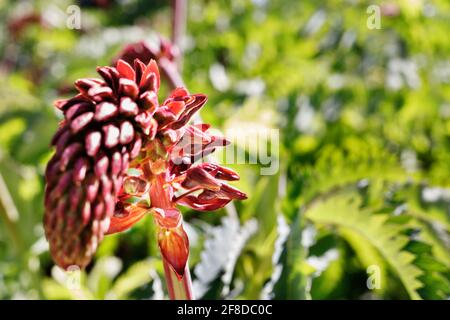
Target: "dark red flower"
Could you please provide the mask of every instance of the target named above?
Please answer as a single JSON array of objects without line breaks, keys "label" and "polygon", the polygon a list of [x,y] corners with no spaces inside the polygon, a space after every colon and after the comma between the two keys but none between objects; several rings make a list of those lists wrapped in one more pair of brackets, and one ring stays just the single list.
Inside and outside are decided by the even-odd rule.
[{"label": "dark red flower", "polygon": [[139,60],[134,61],[133,67],[123,60],[118,60],[116,67],[102,67],[97,69],[103,79],[79,79],[75,84],[80,93],[72,99],[56,102],[57,107],[63,111],[64,118],[53,140],[57,151],[47,166],[46,177],[47,182],[44,225],[52,256],[57,264],[64,267],[74,264],[84,267],[88,264],[104,234],[116,233],[128,229],[148,213],[152,213],[158,227],[158,241],[163,255],[180,277],[183,276],[189,252],[189,242],[182,225],[182,216],[176,205],[184,205],[199,211],[209,211],[221,208],[234,199],[243,200],[247,196],[224,181],[239,180],[238,174],[230,169],[211,163],[203,163],[199,161],[216,149],[229,143],[225,138],[208,134],[209,124],[188,124],[193,115],[206,104],[207,98],[202,94],[191,94],[184,88],[178,88],[159,106],[157,94],[161,82],[156,62],[152,60],[146,65]]},{"label": "dark red flower", "polygon": [[151,61],[147,66],[136,60],[134,67],[123,61],[118,62],[116,68],[108,67],[97,68],[103,79],[83,79],[76,81],[75,85],[79,91],[78,95],[70,99],[56,102],[56,106],[63,111],[64,118],[51,143],[57,148],[55,154],[48,164],[46,172],[45,216],[44,223],[46,236],[50,244],[50,251],[56,263],[63,268],[73,264],[83,267],[88,264],[104,234],[108,229],[123,182],[124,175],[129,167],[129,162],[139,155],[144,141],[153,139],[156,133],[157,123],[152,117],[158,106],[157,95],[159,87],[159,72],[155,61]]}]

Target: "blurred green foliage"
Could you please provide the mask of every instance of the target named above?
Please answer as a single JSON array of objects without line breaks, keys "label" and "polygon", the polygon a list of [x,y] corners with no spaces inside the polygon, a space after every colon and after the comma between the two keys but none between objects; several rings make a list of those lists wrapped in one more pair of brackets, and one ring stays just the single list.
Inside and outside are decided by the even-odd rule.
[{"label": "blurred green foliage", "polygon": [[[443,0],[390,1],[376,2],[381,10],[381,29],[369,29],[367,25],[369,1],[356,0],[336,1],[259,0],[229,1],[190,0],[182,73],[189,91],[206,93],[210,100],[201,113],[203,120],[223,130],[239,127],[275,128],[280,130],[280,168],[276,175],[261,176],[260,165],[232,165],[242,176],[238,186],[249,194],[249,200],[235,204],[236,212],[223,210],[208,214],[184,211],[192,247],[190,264],[198,298],[279,299],[444,299],[450,297],[450,188],[450,2]],[[126,233],[106,237],[99,249],[95,260],[87,270],[72,277],[52,265],[41,224],[43,212],[44,168],[51,154],[49,142],[61,117],[52,106],[55,99],[72,95],[72,82],[81,77],[94,77],[96,65],[108,65],[124,44],[140,40],[155,41],[155,33],[170,36],[171,12],[167,1],[81,1],[82,30],[72,30],[66,27],[68,1],[0,1],[0,299],[145,299],[165,297],[163,274],[151,219],[146,219]],[[380,276],[379,286],[371,290],[367,286],[374,268]],[[82,284],[71,288],[71,280]]]}]

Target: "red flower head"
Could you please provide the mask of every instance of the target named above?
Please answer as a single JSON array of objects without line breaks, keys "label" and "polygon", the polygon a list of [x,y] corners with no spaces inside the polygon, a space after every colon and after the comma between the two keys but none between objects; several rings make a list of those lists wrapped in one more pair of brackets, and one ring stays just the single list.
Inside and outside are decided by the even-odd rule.
[{"label": "red flower head", "polygon": [[188,124],[193,115],[206,104],[207,96],[200,94],[191,95],[185,88],[176,88],[161,106],[158,102],[158,92],[160,84],[159,70],[155,61],[151,60],[147,65],[136,59],[133,67],[123,60],[118,60],[116,67],[102,67],[97,69],[103,79],[79,79],[75,84],[80,93],[71,99],[56,102],[56,106],[64,112],[64,118],[53,140],[56,150],[46,169],[46,188],[44,225],[52,256],[57,264],[65,268],[71,265],[87,266],[104,235],[126,230],[148,213],[153,215],[158,226],[158,241],[163,255],[180,277],[183,275],[189,252],[188,238],[182,227],[182,215],[175,205],[179,204],[201,211],[211,211],[221,208],[234,199],[246,199],[246,195],[225,182],[239,179],[238,173],[214,163],[198,163],[204,156],[229,143],[225,138],[208,134],[209,124]]}]

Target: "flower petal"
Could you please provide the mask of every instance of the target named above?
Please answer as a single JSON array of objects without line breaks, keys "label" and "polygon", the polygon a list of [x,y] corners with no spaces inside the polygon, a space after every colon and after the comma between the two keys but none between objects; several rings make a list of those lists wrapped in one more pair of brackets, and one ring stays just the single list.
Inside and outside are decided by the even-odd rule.
[{"label": "flower petal", "polygon": [[202,188],[216,191],[220,190],[221,183],[205,170],[198,166],[190,168],[186,173],[186,179],[181,183],[182,187],[186,189],[198,188]]},{"label": "flower petal", "polygon": [[126,62],[123,60],[119,59],[117,62],[116,68],[120,74],[122,76],[130,80],[135,81],[135,72],[131,66]]},{"label": "flower petal", "polygon": [[226,205],[232,200],[230,199],[225,199],[217,198],[206,201],[202,200],[197,197],[190,195],[183,197],[177,201],[177,204],[183,205],[191,208],[198,211],[214,211],[224,207]]},{"label": "flower petal", "polygon": [[118,203],[116,206],[116,211],[112,217],[109,228],[106,234],[112,234],[124,231],[128,229],[143,218],[148,211],[147,209],[134,205],[130,205],[127,207],[121,207]]},{"label": "flower petal", "polygon": [[142,88],[146,86],[148,81],[151,76],[151,74],[154,74],[156,78],[155,80],[156,82],[156,88],[150,88],[153,89],[157,92],[159,90],[160,84],[160,75],[158,67],[156,61],[152,59],[147,66],[144,72],[143,72],[139,86]]}]

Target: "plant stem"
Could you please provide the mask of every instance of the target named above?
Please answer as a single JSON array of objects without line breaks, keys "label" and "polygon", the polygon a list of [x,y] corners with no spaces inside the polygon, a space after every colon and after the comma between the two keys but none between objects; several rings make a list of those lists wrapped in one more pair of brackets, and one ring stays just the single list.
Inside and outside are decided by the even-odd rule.
[{"label": "plant stem", "polygon": [[182,62],[183,56],[182,52],[183,46],[183,38],[185,33],[186,25],[186,12],[187,0],[172,0],[172,10],[173,14],[172,21],[172,43],[177,46],[180,51],[179,56],[178,54],[177,60],[178,70],[181,70],[182,66]]},{"label": "plant stem", "polygon": [[169,263],[163,257],[163,262],[166,281],[170,300],[191,300],[195,299],[193,295],[191,277],[189,268],[187,263],[184,272],[184,276],[180,279],[176,273],[171,267]]},{"label": "plant stem", "polygon": [[[180,74],[180,70],[182,69],[182,62],[183,56],[182,49],[182,43],[186,26],[186,10],[187,0],[172,0],[172,8],[173,12],[172,21],[172,43],[177,46],[180,51],[175,63],[165,58],[160,58],[158,64],[162,72],[168,80],[169,84],[173,89],[177,87],[184,87],[184,83]],[[180,278],[163,256],[162,252],[160,252],[163,262],[165,276],[170,300],[194,300],[191,277],[188,262],[186,264],[183,277]],[[152,200],[152,205],[156,205]]]},{"label": "plant stem", "polygon": [[173,62],[163,57],[158,60],[158,65],[163,74],[168,81],[169,85],[173,89],[177,87],[184,87],[184,83],[179,72],[177,65]]},{"label": "plant stem", "polygon": [[[190,300],[195,299],[192,290],[192,285],[189,267],[187,261],[185,267],[183,277],[179,276],[164,257],[163,253],[160,246],[158,246],[163,262],[166,282],[170,300]],[[148,179],[152,181],[152,185],[149,192],[152,207],[165,208],[171,208],[171,203],[168,194],[169,191],[164,187],[165,180],[164,173],[153,177],[148,163],[144,165],[144,173]]]}]

